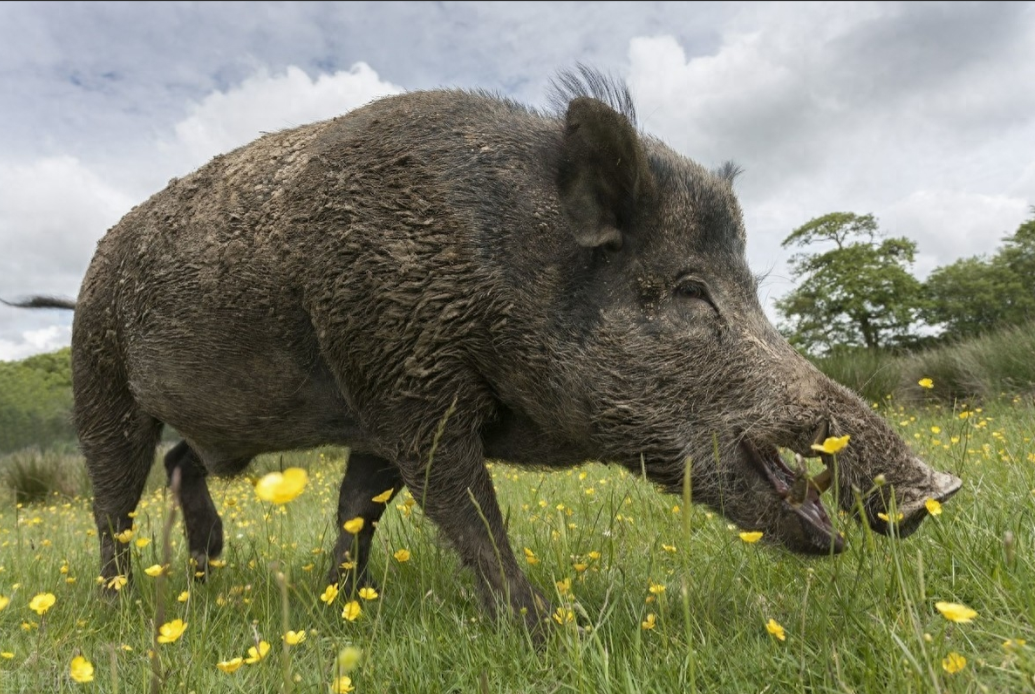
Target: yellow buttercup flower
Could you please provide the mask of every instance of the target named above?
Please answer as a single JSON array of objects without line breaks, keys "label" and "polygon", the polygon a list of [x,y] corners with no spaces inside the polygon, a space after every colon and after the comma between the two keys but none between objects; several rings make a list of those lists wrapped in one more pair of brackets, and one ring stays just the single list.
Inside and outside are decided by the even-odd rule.
[{"label": "yellow buttercup flower", "polygon": [[137,538],[134,543],[137,548],[143,548],[147,546],[151,542],[150,538]]},{"label": "yellow buttercup flower", "polygon": [[253,646],[248,649],[248,657],[243,661],[248,664],[254,664],[259,662],[266,656],[270,649],[270,644],[264,640],[260,640],[258,647]]},{"label": "yellow buttercup flower", "polygon": [[285,642],[289,645],[297,645],[306,640],[306,634],[304,630],[300,631],[295,631],[289,630],[282,637]]},{"label": "yellow buttercup flower", "polygon": [[342,617],[343,618],[349,621],[354,621],[360,617],[362,613],[362,609],[358,601],[353,600],[347,603],[343,608]]},{"label": "yellow buttercup flower", "polygon": [[336,585],[331,584],[327,586],[321,595],[319,599],[329,605],[335,601],[339,591]]},{"label": "yellow buttercup flower", "polygon": [[938,610],[947,620],[958,623],[967,623],[972,621],[978,614],[976,611],[962,604],[941,601],[934,604]]},{"label": "yellow buttercup flower", "polygon": [[174,642],[181,637],[188,625],[180,619],[176,619],[159,626],[159,635],[157,638],[158,643],[165,644]]},{"label": "yellow buttercup flower", "polygon": [[786,640],[786,636],[784,628],[778,623],[774,619],[770,619],[766,625],[767,631],[778,640],[782,641]]},{"label": "yellow buttercup flower", "polygon": [[936,516],[941,514],[942,510],[940,502],[934,499],[929,499],[925,501],[925,507],[928,512],[931,516]]},{"label": "yellow buttercup flower", "polygon": [[843,449],[848,443],[850,439],[850,435],[846,435],[839,437],[829,437],[824,440],[822,444],[812,444],[811,448],[816,451],[823,453],[832,455],[837,453]]},{"label": "yellow buttercup flower", "polygon": [[183,591],[178,595],[177,600],[180,602],[186,602],[189,598],[190,596],[189,591]]},{"label": "yellow buttercup flower", "polygon": [[649,586],[649,592],[654,595],[656,595],[664,593],[666,589],[665,585],[661,584],[656,584],[651,582]]},{"label": "yellow buttercup flower", "polygon": [[942,661],[942,667],[948,674],[954,674],[964,669],[967,661],[963,656],[956,652],[950,652]]},{"label": "yellow buttercup flower", "polygon": [[347,676],[340,676],[333,680],[330,686],[330,690],[331,694],[347,694],[353,691],[354,689],[351,678]]},{"label": "yellow buttercup flower", "polygon": [[70,677],[76,682],[81,684],[93,681],[94,677],[94,667],[86,658],[80,655],[73,658],[70,665]]},{"label": "yellow buttercup flower", "polygon": [[131,528],[129,528],[119,533],[117,533],[113,536],[121,543],[124,544],[128,544],[131,540],[135,531]]},{"label": "yellow buttercup flower", "polygon": [[241,667],[244,661],[243,657],[235,657],[235,658],[217,663],[217,668],[221,671],[228,674],[232,673]]},{"label": "yellow buttercup flower", "polygon": [[8,606],[10,602],[10,598],[4,596],[0,596],[0,612]]},{"label": "yellow buttercup flower", "polygon": [[676,553],[677,549],[675,545],[662,544],[662,548],[665,552],[670,553]]},{"label": "yellow buttercup flower", "polygon": [[378,593],[374,588],[368,587],[363,587],[358,592],[359,597],[365,600],[374,600],[378,597]]},{"label": "yellow buttercup flower", "polygon": [[759,531],[754,531],[748,532],[740,532],[739,535],[740,539],[746,543],[751,544],[756,542],[760,540],[763,536],[763,532]]},{"label": "yellow buttercup flower", "polygon": [[526,547],[524,550],[526,561],[529,565],[536,565],[539,561],[532,550]]},{"label": "yellow buttercup flower", "polygon": [[409,550],[403,548],[396,551],[393,556],[398,562],[403,563],[407,561],[411,558],[411,554]]},{"label": "yellow buttercup flower", "polygon": [[561,607],[556,609],[555,613],[552,616],[555,622],[562,625],[574,621],[574,613],[572,610]]},{"label": "yellow buttercup flower", "polygon": [[646,618],[641,624],[641,628],[644,630],[651,630],[655,628],[656,624],[656,615],[653,613],[649,613]]},{"label": "yellow buttercup flower", "polygon": [[364,526],[365,522],[362,517],[356,517],[347,521],[343,525],[344,530],[349,533],[354,535],[359,533]]},{"label": "yellow buttercup flower", "polygon": [[892,521],[889,515],[882,512],[878,512],[877,517],[887,523],[896,523],[902,520],[905,514],[900,513],[896,514],[894,521]]},{"label": "yellow buttercup flower", "polygon": [[51,593],[39,593],[30,600],[29,607],[39,615],[42,616],[56,603],[56,597]]},{"label": "yellow buttercup flower", "polygon": [[306,470],[299,468],[288,468],[283,473],[273,472],[269,473],[260,479],[255,487],[256,494],[260,499],[277,504],[285,504],[298,497],[304,489],[308,481],[308,476]]},{"label": "yellow buttercup flower", "polygon": [[145,569],[144,568],[144,573],[151,577],[157,577],[164,573],[165,569],[166,568],[159,564],[155,564]]},{"label": "yellow buttercup flower", "polygon": [[375,503],[386,504],[390,499],[394,491],[394,488],[391,488],[372,498],[372,500]]},{"label": "yellow buttercup flower", "polygon": [[923,378],[918,381],[918,385],[923,388],[928,389],[933,388],[933,383],[932,379],[928,378]]}]

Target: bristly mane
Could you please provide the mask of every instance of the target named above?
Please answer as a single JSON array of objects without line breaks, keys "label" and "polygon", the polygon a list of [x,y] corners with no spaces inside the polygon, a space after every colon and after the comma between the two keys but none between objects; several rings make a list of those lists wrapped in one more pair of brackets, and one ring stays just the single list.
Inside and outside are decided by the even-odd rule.
[{"label": "bristly mane", "polygon": [[637,122],[635,108],[630,92],[625,81],[578,62],[574,70],[562,70],[551,81],[551,92],[548,100],[557,113],[562,114],[566,111],[570,101],[579,97],[589,97],[598,99],[625,116],[635,128]]},{"label": "bristly mane", "polygon": [[732,161],[726,161],[716,169],[713,173],[717,176],[726,180],[732,185],[737,177],[743,172],[743,168]]}]

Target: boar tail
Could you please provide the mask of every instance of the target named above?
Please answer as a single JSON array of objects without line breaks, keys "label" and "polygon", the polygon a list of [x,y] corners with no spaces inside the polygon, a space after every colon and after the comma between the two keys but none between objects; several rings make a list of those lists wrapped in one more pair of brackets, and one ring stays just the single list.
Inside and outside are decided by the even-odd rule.
[{"label": "boar tail", "polygon": [[68,310],[74,310],[76,305],[75,300],[44,296],[35,296],[19,301],[7,301],[0,298],[0,303],[13,307],[34,309],[43,308],[48,308]]}]

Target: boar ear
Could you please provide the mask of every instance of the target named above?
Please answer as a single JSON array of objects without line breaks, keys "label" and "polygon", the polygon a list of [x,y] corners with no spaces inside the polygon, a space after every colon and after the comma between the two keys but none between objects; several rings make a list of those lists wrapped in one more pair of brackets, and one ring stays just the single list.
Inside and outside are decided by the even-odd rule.
[{"label": "boar ear", "polygon": [[567,111],[558,182],[560,197],[573,227],[575,239],[579,245],[588,248],[600,247],[621,248],[637,204],[643,196],[650,179],[649,168],[637,134],[628,119],[599,100],[580,96],[570,102]]}]

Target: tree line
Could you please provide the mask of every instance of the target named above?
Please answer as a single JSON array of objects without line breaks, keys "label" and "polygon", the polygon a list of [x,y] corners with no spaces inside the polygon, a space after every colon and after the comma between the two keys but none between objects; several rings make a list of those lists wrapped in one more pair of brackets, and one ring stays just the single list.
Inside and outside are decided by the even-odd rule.
[{"label": "tree line", "polygon": [[961,259],[935,269],[923,283],[911,273],[917,249],[916,243],[904,237],[887,237],[872,214],[836,212],[815,218],[793,231],[782,243],[782,247],[802,249],[791,257],[789,264],[795,288],[775,303],[782,320],[779,327],[793,345],[813,355],[826,355],[846,349],[909,350],[981,335],[1003,328],[1035,322],[1035,206],[1031,207],[1032,216],[1012,234],[1005,236],[995,252]]},{"label": "tree line", "polygon": [[36,355],[17,362],[0,362],[0,454],[29,446],[76,441],[71,418],[72,393],[71,386],[70,348],[65,348],[53,353]]}]

